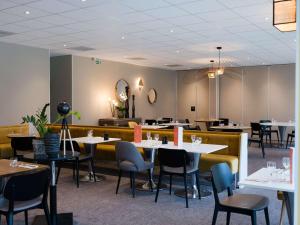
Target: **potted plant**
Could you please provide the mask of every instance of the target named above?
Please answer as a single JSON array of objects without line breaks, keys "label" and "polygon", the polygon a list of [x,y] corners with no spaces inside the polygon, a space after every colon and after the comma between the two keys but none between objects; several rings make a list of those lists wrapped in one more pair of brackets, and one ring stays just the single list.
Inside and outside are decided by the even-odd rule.
[{"label": "potted plant", "polygon": [[[33,140],[33,145],[34,153],[37,154],[46,154],[44,153],[50,154],[57,153],[60,149],[59,150],[60,144],[60,137],[58,133],[53,133],[49,127],[48,125],[49,123],[46,111],[50,104],[48,102],[47,105],[46,103],[42,109],[43,110],[38,109],[35,115],[27,115],[23,117],[22,116],[23,123],[31,123],[36,129],[39,135],[40,136]],[[56,124],[62,120],[67,118],[72,115],[76,116],[79,120],[80,119],[80,115],[78,112],[74,112],[69,110],[66,114],[62,115],[63,114],[59,114],[57,118],[52,124]],[[64,104],[68,104],[66,103],[64,102]]]}]

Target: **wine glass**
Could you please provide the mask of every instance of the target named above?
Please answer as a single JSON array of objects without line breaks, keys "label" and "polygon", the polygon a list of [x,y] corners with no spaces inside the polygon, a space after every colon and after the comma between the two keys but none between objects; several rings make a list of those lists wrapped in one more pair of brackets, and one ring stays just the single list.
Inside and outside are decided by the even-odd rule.
[{"label": "wine glass", "polygon": [[196,135],[191,135],[191,140],[193,145],[194,144],[196,140]]},{"label": "wine glass", "polygon": [[151,141],[151,132],[149,130],[146,135],[147,137],[148,142],[150,139]]},{"label": "wine glass", "polygon": [[159,140],[159,134],[155,134],[154,137],[155,141],[158,142]]},{"label": "wine glass", "polygon": [[283,157],[282,160],[283,167],[284,167],[286,171],[290,166],[290,158],[288,157]]}]

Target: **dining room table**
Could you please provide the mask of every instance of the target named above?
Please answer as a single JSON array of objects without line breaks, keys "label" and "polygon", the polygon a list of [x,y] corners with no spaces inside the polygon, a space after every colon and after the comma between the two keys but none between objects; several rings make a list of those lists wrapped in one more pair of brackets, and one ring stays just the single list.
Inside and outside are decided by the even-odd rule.
[{"label": "dining room table", "polygon": [[[92,158],[93,156],[94,158],[97,145],[97,144],[104,143],[119,141],[122,139],[118,138],[114,138],[110,137],[106,138],[98,136],[87,136],[83,137],[80,137],[72,138],[72,140],[77,142],[78,143],[84,144],[85,149],[86,153],[91,154]],[[98,183],[106,178],[102,175],[101,176],[99,175],[94,174],[92,171],[91,165],[89,163],[89,171],[87,175],[83,176],[80,180],[80,181],[87,182],[94,182],[94,180],[96,180]]]},{"label": "dining room table", "polygon": [[277,126],[278,128],[280,139],[280,143],[281,147],[283,145],[283,141],[286,134],[286,131],[287,127],[295,127],[295,123],[291,121],[285,122],[276,121],[272,121],[270,122],[266,122],[260,123],[260,125],[265,126]]},{"label": "dining room table", "polygon": [[218,130],[223,131],[230,131],[228,130],[234,131],[234,130],[238,131],[242,130],[243,131],[251,130],[251,127],[249,126],[239,125],[233,126],[235,125],[221,125],[217,126],[211,126],[210,129]]},{"label": "dining room table", "polygon": [[222,121],[221,119],[213,118],[202,118],[194,120],[196,123],[205,123],[207,131],[211,126],[212,126],[214,122],[218,122]]},{"label": "dining room table", "polygon": [[181,127],[193,125],[192,123],[188,123],[178,122],[171,122],[167,123],[163,123],[159,125],[170,127]]},{"label": "dining room table", "polygon": [[293,182],[291,182],[290,175],[290,170],[288,169],[263,168],[262,168],[248,176],[238,183],[240,187],[246,187],[260,189],[276,191],[282,191],[284,200],[286,203],[286,207],[288,216],[289,224],[293,225],[293,200],[294,196],[295,186]]},{"label": "dining room table", "polygon": [[[172,149],[176,150],[177,149],[183,149],[189,153],[193,153],[193,157],[194,167],[197,168],[199,167],[199,162],[203,153],[208,154],[228,147],[227,145],[209,144],[195,143],[185,142],[181,145],[175,145],[174,142],[170,141],[169,140],[167,144],[163,144],[162,141],[150,140],[143,140],[139,143],[131,142],[138,148],[143,148],[145,152],[148,152],[150,156],[149,161],[154,164],[155,160],[156,150],[160,148]],[[198,190],[196,185],[196,181],[195,177],[192,177],[192,181],[191,186],[188,191],[188,198],[194,199],[198,197]],[[175,191],[175,195],[181,197],[185,197],[184,189],[180,189]],[[210,191],[202,189],[200,194],[202,198],[211,195]],[[151,182],[155,187],[156,185],[153,180],[153,168],[150,172]],[[144,189],[150,190],[149,182],[144,183]]]},{"label": "dining room table", "polygon": [[160,124],[156,125],[141,125],[142,129],[156,129],[154,130],[159,129],[163,129],[169,127],[167,125],[163,125]]},{"label": "dining room table", "polygon": [[6,136],[11,139],[11,146],[13,150],[13,156],[16,157],[20,158],[23,156],[17,153],[18,150],[23,151],[33,150],[32,144],[32,140],[38,137],[34,136],[36,135],[32,135],[20,133],[11,133]]}]

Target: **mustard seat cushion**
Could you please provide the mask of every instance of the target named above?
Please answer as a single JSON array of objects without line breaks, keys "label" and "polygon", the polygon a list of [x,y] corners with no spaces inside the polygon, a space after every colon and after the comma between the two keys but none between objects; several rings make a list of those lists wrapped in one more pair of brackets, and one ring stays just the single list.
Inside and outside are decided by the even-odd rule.
[{"label": "mustard seat cushion", "polygon": [[201,157],[200,164],[200,168],[201,172],[210,171],[210,168],[214,165],[220,163],[226,162],[229,166],[233,174],[237,173],[238,171],[239,161],[237,156],[228,155],[210,154],[202,154]]},{"label": "mustard seat cushion", "polygon": [[3,143],[5,144],[0,144],[0,156],[1,160],[3,158],[9,158],[13,156],[13,152],[11,146],[11,144],[9,143]]},{"label": "mustard seat cushion", "polygon": [[277,191],[277,199],[280,200],[284,200],[283,192],[281,191]]}]

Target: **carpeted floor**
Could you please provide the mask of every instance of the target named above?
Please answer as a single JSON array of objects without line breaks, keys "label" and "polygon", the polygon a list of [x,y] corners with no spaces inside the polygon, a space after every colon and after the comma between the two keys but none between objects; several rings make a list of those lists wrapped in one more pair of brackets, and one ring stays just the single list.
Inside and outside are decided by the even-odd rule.
[{"label": "carpeted floor", "polygon": [[[63,169],[58,185],[58,212],[73,212],[74,216],[74,224],[79,225],[142,225],[207,225],[211,223],[214,206],[214,201],[213,196],[208,197],[201,200],[190,200],[190,208],[186,209],[184,199],[169,195],[167,191],[160,192],[158,203],[154,203],[154,193],[137,192],[135,200],[131,197],[129,187],[129,180],[124,178],[120,187],[119,194],[115,196],[116,176],[106,175],[106,180],[98,183],[80,183],[80,188],[78,189],[72,180],[71,170],[67,169]],[[277,166],[281,166],[281,157],[288,155],[288,151],[272,148],[266,149],[266,159],[262,159],[261,150],[252,146],[249,150],[249,173],[250,173],[266,165],[267,160],[277,161]],[[253,193],[265,195],[270,198],[270,204],[269,208],[271,224],[277,225],[279,221],[281,202],[277,200],[275,191],[270,191],[255,189],[244,188],[235,191],[242,193]],[[247,225],[251,224],[250,217],[233,214],[231,220],[231,225]],[[15,216],[15,224],[19,225],[24,224],[23,213]],[[218,225],[224,225],[226,218],[225,213],[220,213],[217,222]],[[31,222],[35,214],[43,214],[43,210],[34,210],[28,213]],[[265,220],[263,212],[258,213],[258,224],[265,224]],[[80,172],[84,175],[84,170]]]}]

